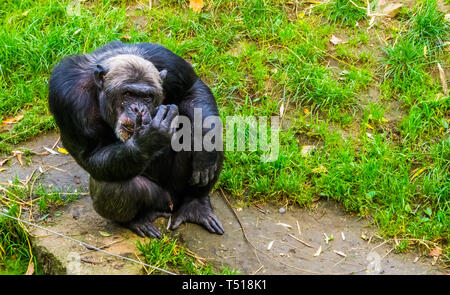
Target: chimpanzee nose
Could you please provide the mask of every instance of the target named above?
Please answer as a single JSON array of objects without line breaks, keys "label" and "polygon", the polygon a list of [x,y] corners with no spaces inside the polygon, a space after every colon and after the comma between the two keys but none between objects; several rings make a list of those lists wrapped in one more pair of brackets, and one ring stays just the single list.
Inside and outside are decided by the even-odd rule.
[{"label": "chimpanzee nose", "polygon": [[137,114],[144,114],[147,110],[147,108],[142,104],[135,104],[137,103],[133,104],[132,103],[131,107],[130,107],[133,112]]}]

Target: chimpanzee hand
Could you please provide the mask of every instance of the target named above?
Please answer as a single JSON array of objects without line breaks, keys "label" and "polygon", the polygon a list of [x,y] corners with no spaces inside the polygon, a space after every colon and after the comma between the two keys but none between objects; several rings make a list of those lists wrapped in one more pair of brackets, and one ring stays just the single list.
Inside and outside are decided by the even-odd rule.
[{"label": "chimpanzee hand", "polygon": [[193,164],[193,171],[192,176],[189,183],[191,185],[205,186],[209,184],[213,180],[216,175],[218,169],[217,160],[217,152],[212,152],[201,151],[199,152],[194,152],[192,164]]},{"label": "chimpanzee hand", "polygon": [[151,119],[146,121],[142,120],[142,116],[140,113],[137,117],[134,130],[133,139],[135,144],[141,151],[150,155],[167,146],[170,144],[172,136],[175,131],[175,128],[170,128],[172,121],[178,114],[178,107],[175,105],[162,105],[156,108],[156,115]]}]

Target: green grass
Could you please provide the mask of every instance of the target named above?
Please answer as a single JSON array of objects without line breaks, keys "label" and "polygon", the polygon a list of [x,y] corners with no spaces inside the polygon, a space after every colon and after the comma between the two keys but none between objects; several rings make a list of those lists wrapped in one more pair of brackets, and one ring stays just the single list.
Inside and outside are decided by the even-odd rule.
[{"label": "green grass", "polygon": [[[30,260],[37,266],[36,260],[32,257],[32,253],[29,249],[28,244],[29,246],[28,234],[19,223],[0,215],[0,274],[23,274],[27,271]],[[14,204],[6,213],[14,216],[18,216],[19,207]]]},{"label": "green grass", "polygon": [[347,0],[333,0],[325,6],[328,11],[328,18],[332,21],[336,22],[350,26],[355,26],[357,22],[366,18],[366,8],[367,6],[366,1],[360,0],[349,1]]},{"label": "green grass", "polygon": [[[386,26],[377,25],[367,32],[368,20],[365,10],[356,7],[348,1],[332,1],[327,4],[315,6],[311,14],[302,12],[309,6],[300,4],[297,10],[289,3],[279,0],[226,0],[208,1],[200,14],[191,12],[186,1],[162,1],[150,11],[145,9],[126,11],[126,7],[136,6],[135,1],[94,1],[82,5],[78,15],[67,14],[68,1],[8,1],[0,3],[0,118],[5,119],[24,113],[24,118],[9,131],[0,133],[0,150],[9,152],[11,145],[56,127],[46,107],[47,82],[51,68],[65,55],[88,52],[101,45],[126,35],[132,38],[128,42],[158,42],[190,61],[196,71],[211,88],[218,101],[222,118],[236,114],[259,116],[278,115],[282,104],[286,107],[284,119],[289,120],[291,125],[280,133],[280,154],[277,161],[265,163],[260,161],[261,152],[226,152],[226,160],[218,185],[236,197],[246,201],[290,202],[309,207],[318,196],[339,201],[347,210],[372,219],[385,237],[418,238],[440,243],[448,260],[449,188],[449,98],[442,95],[442,87],[436,74],[437,62],[444,66],[450,61],[448,52],[442,45],[449,40],[448,26],[434,1],[420,1],[410,9],[405,8],[397,19],[387,21],[399,29],[394,32]],[[197,271],[177,260],[171,262],[168,255],[164,255],[157,262],[183,272]],[[333,33],[349,43],[332,46],[329,41]],[[301,155],[302,145],[315,145],[309,158]],[[172,242],[150,245],[148,250],[166,245],[173,247]],[[377,37],[392,34],[387,45]],[[397,250],[408,250],[409,243],[404,242]],[[381,91],[380,97],[371,95],[374,89]],[[352,1],[365,8],[365,1]],[[391,109],[391,105],[400,105],[398,110]],[[347,64],[336,61],[331,54]],[[400,118],[392,115],[400,112]]]},{"label": "green grass", "polygon": [[[204,259],[200,258],[196,255],[181,245],[178,244],[176,239],[172,239],[165,235],[160,239],[152,239],[145,243],[137,242],[137,247],[141,254],[144,258],[146,263],[159,268],[173,272],[191,275],[214,275],[212,274],[229,275],[238,274],[237,270],[232,270],[227,267],[217,270],[210,264],[204,262]],[[150,268],[145,270],[149,274],[163,274],[161,271],[150,269]]]},{"label": "green grass", "polygon": [[[34,215],[30,220],[37,221],[41,221],[45,219],[49,216],[58,216],[57,207],[79,198],[79,194],[76,190],[72,192],[69,188],[64,193],[63,190],[46,187],[40,183],[36,175],[32,179],[25,184],[21,183],[17,178],[8,183],[10,185],[1,184],[1,191],[0,198],[2,205],[0,208],[0,212],[5,213],[11,216],[28,220],[31,211]],[[24,228],[23,224],[4,216],[0,216],[0,274],[24,274],[27,270],[30,263],[34,263],[34,273],[42,275],[42,271],[34,256],[30,239],[28,231]],[[25,158],[28,153],[24,151]]]},{"label": "green grass", "polygon": [[436,52],[442,53],[444,43],[450,39],[450,29],[449,22],[445,20],[444,13],[438,10],[437,4],[437,0],[424,0],[417,8],[416,14],[413,18],[412,26],[408,32],[407,37],[414,40],[419,43],[426,45],[432,55]]}]

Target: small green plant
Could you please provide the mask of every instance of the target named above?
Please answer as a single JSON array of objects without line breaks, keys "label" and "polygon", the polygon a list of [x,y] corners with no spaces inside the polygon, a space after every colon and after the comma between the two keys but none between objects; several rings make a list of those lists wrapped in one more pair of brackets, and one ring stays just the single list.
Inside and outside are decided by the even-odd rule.
[{"label": "small green plant", "polygon": [[413,21],[412,25],[407,34],[407,38],[423,45],[423,46],[427,46],[428,55],[432,55],[436,52],[442,52],[444,43],[449,40],[450,34],[450,30],[449,21],[446,21],[443,13],[439,11],[436,0],[425,0],[419,5],[415,15],[412,19]]},{"label": "small green plant", "polygon": [[40,184],[34,193],[39,200],[38,202],[39,208],[42,213],[47,213],[49,208],[50,207],[54,207],[61,206],[78,199],[80,196],[77,189],[73,192],[69,192],[70,190],[69,188],[67,192],[64,192],[60,189],[55,189],[51,188],[51,189],[46,188],[43,184]]},{"label": "small green plant", "polygon": [[[33,261],[37,271],[37,264],[30,251],[30,244],[28,234],[18,222],[9,218],[4,216],[0,216],[0,274],[24,274],[27,270],[30,261]],[[6,212],[2,211],[11,216],[17,217],[19,212],[19,206],[15,204]]]},{"label": "small green plant", "polygon": [[349,0],[336,0],[328,4],[328,10],[329,10],[328,14],[328,18],[333,21],[343,24],[351,26],[355,26],[358,21],[366,18],[366,10],[364,7],[366,6],[366,2],[361,0],[347,1]]},{"label": "small green plant", "polygon": [[386,68],[385,78],[390,89],[395,93],[405,94],[403,98],[407,103],[411,104],[426,93],[432,83],[429,75],[425,70],[428,63],[425,58],[423,48],[416,46],[413,40],[403,39],[392,47],[388,47],[384,50],[387,56],[384,61]]},{"label": "small green plant", "polygon": [[[215,270],[211,264],[206,263],[192,252],[177,243],[177,239],[171,239],[165,234],[162,239],[152,239],[143,244],[139,241],[138,241],[136,246],[145,259],[145,263],[173,272],[194,275],[228,274],[237,274],[237,271],[231,270],[227,267],[225,267],[220,270]],[[161,272],[153,269],[146,269],[148,274],[161,274]]]},{"label": "small green plant", "polygon": [[372,103],[370,103],[368,107],[364,112],[363,122],[368,123],[370,122],[379,124],[386,120],[383,116],[384,116],[384,110],[382,106],[378,104]]}]

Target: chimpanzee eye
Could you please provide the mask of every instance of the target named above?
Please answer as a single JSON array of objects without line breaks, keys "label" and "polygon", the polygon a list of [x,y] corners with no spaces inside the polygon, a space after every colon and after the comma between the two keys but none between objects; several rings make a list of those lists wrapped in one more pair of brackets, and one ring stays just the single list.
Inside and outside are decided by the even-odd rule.
[{"label": "chimpanzee eye", "polygon": [[129,91],[127,91],[123,94],[126,96],[132,96],[132,93]]}]

